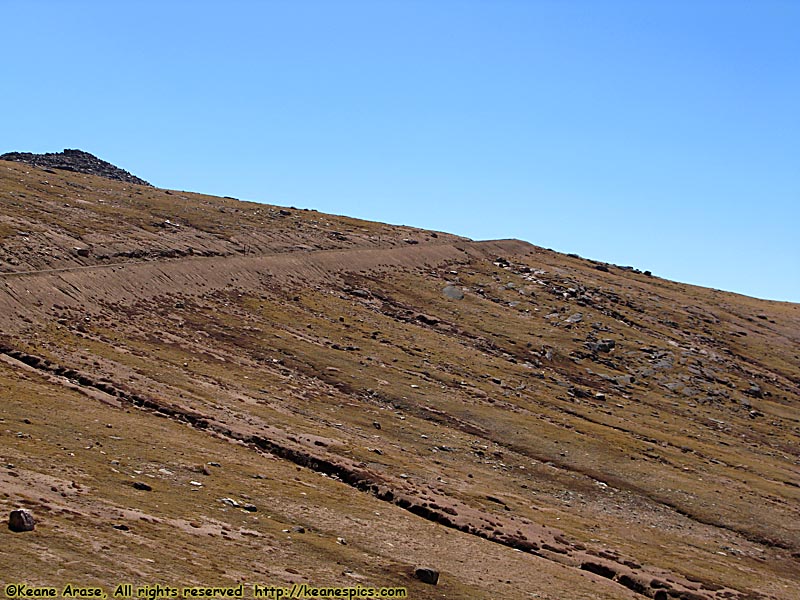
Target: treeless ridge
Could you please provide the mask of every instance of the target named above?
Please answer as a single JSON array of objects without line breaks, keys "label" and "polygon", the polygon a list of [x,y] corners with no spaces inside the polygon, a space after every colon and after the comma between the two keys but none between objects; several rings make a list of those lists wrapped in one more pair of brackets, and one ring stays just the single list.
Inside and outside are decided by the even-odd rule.
[{"label": "treeless ridge", "polygon": [[[795,304],[769,302],[665,281],[634,270],[561,255],[515,240],[475,242],[447,234],[107,181],[75,173],[45,173],[14,162],[0,165],[0,326],[0,392],[4,401],[0,507],[32,507],[40,524],[32,534],[1,533],[18,551],[0,562],[3,580],[55,585],[76,578],[110,587],[121,577],[144,584],[310,583],[314,585],[403,585],[419,598],[796,598],[800,552],[800,417],[796,408],[800,378],[800,312]],[[442,571],[437,587],[419,582],[412,570],[423,563]],[[149,492],[130,487],[133,481],[148,482]]]}]

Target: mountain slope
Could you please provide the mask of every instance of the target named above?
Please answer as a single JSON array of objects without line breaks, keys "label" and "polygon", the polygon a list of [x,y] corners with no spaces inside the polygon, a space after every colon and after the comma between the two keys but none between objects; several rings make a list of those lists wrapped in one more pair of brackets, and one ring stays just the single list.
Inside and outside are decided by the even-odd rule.
[{"label": "mountain slope", "polygon": [[[0,162],[0,386],[4,415],[0,477],[3,509],[30,506],[40,523],[32,534],[1,534],[20,551],[0,561],[7,580],[56,585],[77,579],[110,587],[119,581],[229,585],[244,583],[401,586],[418,598],[724,598],[798,598],[800,467],[800,310],[796,304],[769,302],[662,280],[633,270],[565,256],[518,241],[473,242],[456,236],[299,210],[150,188],[72,172],[49,173],[20,163]],[[410,574],[423,563],[442,571],[438,586],[425,585]],[[153,490],[134,489],[133,481],[146,482]]]}]

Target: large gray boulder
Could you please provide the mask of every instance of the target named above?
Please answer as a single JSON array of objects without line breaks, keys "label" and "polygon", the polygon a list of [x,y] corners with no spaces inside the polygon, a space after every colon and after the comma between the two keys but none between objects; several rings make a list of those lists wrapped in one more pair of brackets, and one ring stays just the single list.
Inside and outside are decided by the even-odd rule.
[{"label": "large gray boulder", "polygon": [[464,294],[462,290],[452,285],[449,285],[445,287],[444,286],[443,291],[444,295],[451,299],[460,300],[464,298]]}]

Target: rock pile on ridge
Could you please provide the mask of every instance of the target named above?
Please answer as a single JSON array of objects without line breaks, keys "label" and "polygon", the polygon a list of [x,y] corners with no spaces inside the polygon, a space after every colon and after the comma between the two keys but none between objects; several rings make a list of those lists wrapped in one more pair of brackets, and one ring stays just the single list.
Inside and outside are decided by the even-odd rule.
[{"label": "rock pile on ridge", "polygon": [[66,149],[60,153],[52,153],[38,154],[23,152],[12,152],[0,155],[0,160],[22,162],[38,168],[45,168],[58,169],[99,176],[110,179],[122,181],[133,184],[152,186],[151,184],[112,164],[96,157],[90,153],[75,149]]}]

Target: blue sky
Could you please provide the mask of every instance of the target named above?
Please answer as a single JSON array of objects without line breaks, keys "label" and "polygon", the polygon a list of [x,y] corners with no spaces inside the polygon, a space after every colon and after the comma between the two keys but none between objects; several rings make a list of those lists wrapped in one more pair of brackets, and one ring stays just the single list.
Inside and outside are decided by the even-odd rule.
[{"label": "blue sky", "polygon": [[478,239],[514,237],[557,250],[642,269],[667,278],[771,299],[800,301],[800,2],[759,0],[581,1],[442,0],[304,1],[142,1],[132,2],[4,0],[0,151],[46,152],[80,147],[159,185],[448,231]]}]

